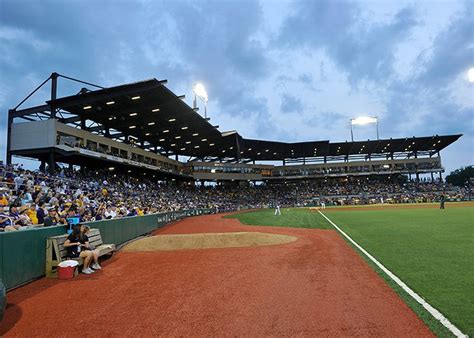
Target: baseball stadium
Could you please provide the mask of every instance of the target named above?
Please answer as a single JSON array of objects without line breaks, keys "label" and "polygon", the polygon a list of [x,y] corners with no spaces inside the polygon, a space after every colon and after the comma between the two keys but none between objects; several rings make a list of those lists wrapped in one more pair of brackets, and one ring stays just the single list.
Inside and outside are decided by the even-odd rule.
[{"label": "baseball stadium", "polygon": [[[51,97],[41,105],[29,107],[16,106],[8,112],[7,162],[2,165],[2,190],[1,277],[7,291],[1,336],[57,336],[59,331],[79,336],[88,325],[88,335],[235,336],[445,336],[473,334],[472,276],[465,273],[473,262],[472,223],[474,209],[468,191],[442,181],[441,153],[462,135],[439,135],[336,143],[325,140],[291,143],[243,138],[237,131],[223,132],[166,86],[167,81],[154,79],[104,88],[54,72],[41,85],[51,88]],[[57,98],[58,79],[80,82],[85,87],[77,94]],[[38,171],[27,170],[11,161],[15,156],[36,159],[40,165]],[[81,252],[72,253],[76,232],[89,234]],[[80,313],[73,326],[63,319],[65,314]],[[77,290],[85,290],[87,305],[77,298]],[[61,266],[72,260],[78,266]]]},{"label": "baseball stadium", "polygon": [[473,151],[474,129],[474,47],[473,2],[462,0],[443,2],[424,1],[234,0],[114,1],[0,0],[0,275],[0,337],[466,337],[474,336],[474,206],[471,188],[474,183]]}]

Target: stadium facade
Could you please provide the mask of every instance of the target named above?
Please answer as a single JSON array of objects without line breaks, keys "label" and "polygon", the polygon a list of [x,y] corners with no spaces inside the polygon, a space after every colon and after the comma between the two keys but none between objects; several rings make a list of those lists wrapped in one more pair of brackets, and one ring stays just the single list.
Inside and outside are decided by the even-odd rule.
[{"label": "stadium facade", "polygon": [[[178,96],[166,87],[167,81],[154,79],[106,88],[54,73],[8,113],[7,163],[11,164],[12,156],[22,156],[39,160],[42,168],[51,172],[55,171],[59,162],[91,169],[102,168],[168,179],[191,181],[276,181],[376,175],[407,175],[418,178],[422,174],[430,174],[433,179],[443,172],[440,152],[463,135],[441,135],[347,142],[318,141],[289,143],[244,138],[236,131],[222,132],[205,117],[200,116],[197,108],[190,107],[184,101],[184,96]],[[58,82],[60,78],[78,82],[94,90],[83,88],[75,95],[58,97]],[[51,96],[44,104],[26,108],[19,108],[46,83],[50,84]],[[179,161],[184,157],[188,157],[187,161]]]}]

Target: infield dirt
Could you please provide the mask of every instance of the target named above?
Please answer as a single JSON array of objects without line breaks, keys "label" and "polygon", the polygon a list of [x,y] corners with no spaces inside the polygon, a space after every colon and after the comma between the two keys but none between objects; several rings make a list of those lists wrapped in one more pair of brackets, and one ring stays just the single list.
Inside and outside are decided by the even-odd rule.
[{"label": "infield dirt", "polygon": [[217,248],[246,247],[253,246],[260,246],[281,244],[295,241],[297,238],[293,236],[254,232],[229,232],[225,233],[212,233],[190,234],[161,235],[144,238],[134,241],[123,248],[123,251],[130,252],[172,250],[206,249]]},{"label": "infield dirt", "polygon": [[8,305],[4,320],[0,327],[0,334],[6,337],[15,336],[194,336],[432,336],[431,332],[396,294],[335,231],[327,230],[242,226],[237,219],[225,219],[218,215],[189,218],[155,232],[155,235],[170,234],[249,232],[271,233],[297,237],[296,241],[279,245],[208,249],[139,252],[120,252],[103,264],[103,269],[89,276],[82,275],[70,281],[60,281],[45,278],[8,293]]}]

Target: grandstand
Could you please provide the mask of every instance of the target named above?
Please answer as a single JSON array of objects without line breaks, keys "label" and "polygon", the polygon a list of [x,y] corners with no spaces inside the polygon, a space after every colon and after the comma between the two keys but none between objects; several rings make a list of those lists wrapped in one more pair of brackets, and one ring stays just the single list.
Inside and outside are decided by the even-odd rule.
[{"label": "grandstand", "polygon": [[[350,177],[376,175],[405,175],[418,180],[421,174],[430,174],[432,181],[439,177],[444,170],[442,166],[440,152],[458,139],[461,135],[450,135],[371,140],[352,142],[332,142],[325,140],[291,143],[262,140],[246,139],[236,131],[222,132],[206,118],[200,115],[197,108],[190,107],[183,101],[184,96],[177,95],[166,87],[167,81],[154,79],[106,88],[58,74],[53,72],[44,82],[8,113],[7,165],[12,163],[12,156],[22,156],[39,160],[41,169],[54,173],[58,163],[78,165],[83,169],[109,168],[113,172],[147,175],[167,180],[190,181],[215,181],[219,182],[236,181],[271,181]],[[57,97],[59,78],[75,81],[95,89],[84,88],[76,95]],[[25,108],[19,108],[47,82],[51,83],[51,97],[42,105]]]}]

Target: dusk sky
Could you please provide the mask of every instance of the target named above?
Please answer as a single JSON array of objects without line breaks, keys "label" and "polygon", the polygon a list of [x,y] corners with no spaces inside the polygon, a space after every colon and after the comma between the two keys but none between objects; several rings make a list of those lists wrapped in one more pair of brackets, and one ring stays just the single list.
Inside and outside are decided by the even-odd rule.
[{"label": "dusk sky", "polygon": [[[474,66],[474,1],[254,1],[232,0],[210,1],[147,1],[117,0],[50,1],[0,0],[0,141],[1,157],[5,157],[7,111],[18,103],[53,71],[104,86],[110,86],[152,78],[169,80],[167,86],[177,94],[186,94],[186,103],[192,105],[192,85],[200,80],[206,87],[209,95],[208,113],[221,131],[237,130],[243,137],[283,141],[350,140],[349,119],[360,115],[379,116],[381,138],[422,136],[463,133],[462,138],[442,152],[442,162],[448,172],[462,166],[474,164],[474,83],[468,81],[468,70]],[[371,126],[354,129],[355,140],[375,139],[375,129]],[[73,94],[82,86],[72,87],[62,80],[63,94]],[[46,90],[29,104],[41,103],[48,98]]]}]

